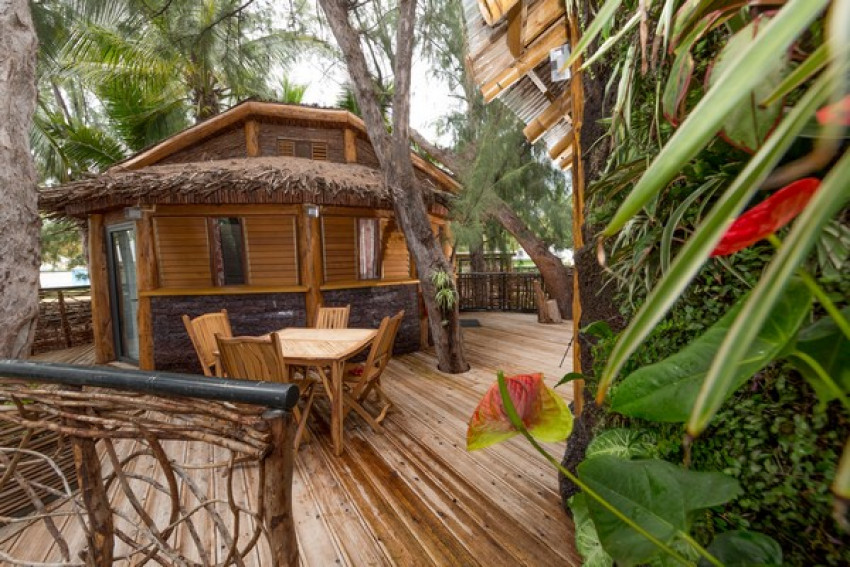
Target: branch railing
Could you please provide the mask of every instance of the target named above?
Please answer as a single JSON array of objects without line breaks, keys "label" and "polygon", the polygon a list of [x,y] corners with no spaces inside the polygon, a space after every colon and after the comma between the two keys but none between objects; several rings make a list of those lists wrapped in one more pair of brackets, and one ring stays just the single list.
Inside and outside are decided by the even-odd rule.
[{"label": "branch railing", "polygon": [[90,344],[93,339],[90,286],[84,285],[58,288],[40,288],[39,293],[39,313],[36,331],[31,350],[33,354]]},{"label": "branch railing", "polygon": [[[194,566],[245,565],[248,556],[264,558],[261,564],[293,566],[299,563],[292,512],[293,424],[289,414],[299,399],[298,386],[111,368],[0,360],[0,425],[11,425],[19,432],[13,443],[6,437],[0,449],[0,492],[12,485],[30,501],[27,515],[0,515],[0,565],[101,566],[124,560],[133,565],[149,564]],[[68,478],[56,456],[71,447],[75,478]],[[60,441],[49,451],[34,442],[42,432],[53,432]],[[34,545],[19,545],[33,533],[48,534],[53,542]],[[53,480],[31,473],[39,467],[53,473]],[[43,557],[43,549],[53,549],[54,557]],[[86,542],[82,549],[74,549],[79,540]]]},{"label": "branch railing", "polygon": [[535,312],[537,308],[535,301],[534,281],[541,281],[541,275],[536,273],[494,272],[492,273],[463,273],[457,274],[457,282],[459,297],[459,306],[462,311],[480,311],[484,310],[526,312]]}]

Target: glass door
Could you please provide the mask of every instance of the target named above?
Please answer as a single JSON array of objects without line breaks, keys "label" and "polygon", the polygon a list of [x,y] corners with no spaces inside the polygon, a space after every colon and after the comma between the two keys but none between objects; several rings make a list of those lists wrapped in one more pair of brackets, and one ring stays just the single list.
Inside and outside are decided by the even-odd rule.
[{"label": "glass door", "polygon": [[137,363],[139,356],[139,345],[137,321],[138,295],[137,291],[135,230],[132,224],[107,228],[110,292],[114,339],[117,359]]}]

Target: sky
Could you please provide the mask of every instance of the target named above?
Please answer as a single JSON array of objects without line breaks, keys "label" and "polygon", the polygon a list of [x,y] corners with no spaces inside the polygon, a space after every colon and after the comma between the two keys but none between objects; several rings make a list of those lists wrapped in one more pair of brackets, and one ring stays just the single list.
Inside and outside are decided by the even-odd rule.
[{"label": "sky", "polygon": [[[448,136],[438,134],[437,123],[441,117],[461,108],[459,101],[451,95],[451,91],[446,83],[430,75],[429,63],[421,60],[414,60],[412,72],[411,99],[411,126],[430,140],[442,146],[447,146],[451,142]],[[347,76],[343,63],[330,64],[328,61],[310,57],[303,60],[288,70],[287,75],[291,82],[308,86],[303,102],[307,104],[315,104],[325,106],[334,106]]]}]

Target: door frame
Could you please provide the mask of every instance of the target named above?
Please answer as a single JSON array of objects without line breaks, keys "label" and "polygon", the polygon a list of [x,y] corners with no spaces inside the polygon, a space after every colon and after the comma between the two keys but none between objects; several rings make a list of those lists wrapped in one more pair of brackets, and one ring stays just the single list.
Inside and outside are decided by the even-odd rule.
[{"label": "door frame", "polygon": [[[104,227],[106,244],[108,285],[111,323],[115,357],[119,361],[131,363],[138,365],[140,360],[128,356],[124,351],[124,342],[122,338],[122,330],[121,321],[123,321],[119,308],[118,295],[118,283],[116,279],[116,267],[112,234],[118,232],[130,230],[134,233],[134,247],[137,246],[137,238],[138,230],[135,222],[129,221],[115,224]],[[137,341],[141,341],[138,335],[138,266],[136,266],[136,299],[137,303],[135,324],[137,337]],[[134,250],[136,257],[138,257],[137,251]]]}]

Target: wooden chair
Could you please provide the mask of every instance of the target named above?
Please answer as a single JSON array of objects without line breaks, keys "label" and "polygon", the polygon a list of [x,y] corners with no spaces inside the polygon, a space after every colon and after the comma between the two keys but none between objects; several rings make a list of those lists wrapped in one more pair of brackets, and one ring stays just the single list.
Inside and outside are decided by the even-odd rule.
[{"label": "wooden chair", "polygon": [[224,375],[215,355],[217,349],[216,342],[216,334],[226,338],[232,337],[232,331],[226,308],[218,312],[205,314],[192,319],[183,314],[182,318],[201,365],[202,370],[205,376],[215,376],[220,377]]},{"label": "wooden chair", "polygon": [[[345,381],[346,387],[345,402],[348,407],[344,412],[353,410],[360,415],[377,431],[381,431],[381,423],[385,418],[393,403],[383,390],[381,386],[381,376],[389,361],[392,357],[392,351],[396,336],[404,315],[404,310],[392,317],[385,317],[382,321],[365,363],[361,364],[346,364]],[[370,414],[363,405],[369,395],[374,392],[381,407],[377,416]]]},{"label": "wooden chair", "polygon": [[316,381],[308,378],[292,380],[282,352],[280,338],[276,332],[266,337],[224,337],[216,334],[217,346],[222,367],[229,377],[251,380],[297,384],[306,402],[303,409],[295,408],[294,413],[297,425],[294,441],[295,450],[297,450],[302,439],[307,437],[306,423],[313,405]]},{"label": "wooden chair", "polygon": [[343,307],[320,307],[316,319],[315,328],[320,329],[340,329],[348,327],[350,308],[350,304]]}]

